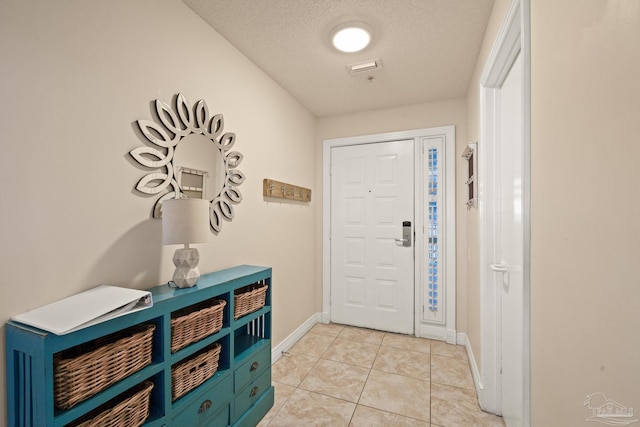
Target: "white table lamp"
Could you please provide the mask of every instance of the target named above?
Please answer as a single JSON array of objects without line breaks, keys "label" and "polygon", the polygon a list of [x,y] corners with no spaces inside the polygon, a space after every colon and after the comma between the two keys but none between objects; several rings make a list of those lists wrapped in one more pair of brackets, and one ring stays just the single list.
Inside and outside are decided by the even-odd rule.
[{"label": "white table lamp", "polygon": [[211,234],[209,227],[209,201],[205,199],[169,199],[162,202],[162,223],[163,237],[162,241],[163,245],[184,244],[184,248],[177,249],[172,260],[176,267],[172,281],[178,288],[193,287],[201,276],[198,268],[199,254],[197,248],[190,248],[188,244],[199,243],[209,243]]}]

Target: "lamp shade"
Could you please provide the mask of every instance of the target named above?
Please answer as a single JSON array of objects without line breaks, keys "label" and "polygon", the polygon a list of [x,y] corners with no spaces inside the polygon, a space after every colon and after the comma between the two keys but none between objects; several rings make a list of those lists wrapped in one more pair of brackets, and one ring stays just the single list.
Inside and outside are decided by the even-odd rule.
[{"label": "lamp shade", "polygon": [[203,243],[209,242],[211,233],[209,227],[209,201],[205,199],[169,199],[162,202],[162,224],[163,236],[162,241],[163,245],[178,244]]}]

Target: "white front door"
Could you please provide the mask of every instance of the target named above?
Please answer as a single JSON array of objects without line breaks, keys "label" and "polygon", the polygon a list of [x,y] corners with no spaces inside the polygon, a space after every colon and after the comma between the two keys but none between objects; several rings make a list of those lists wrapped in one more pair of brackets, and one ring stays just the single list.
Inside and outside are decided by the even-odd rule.
[{"label": "white front door", "polygon": [[524,236],[523,219],[523,169],[522,86],[522,62],[520,54],[515,61],[500,90],[500,125],[498,143],[496,149],[498,171],[496,209],[497,216],[496,257],[491,267],[494,272],[494,285],[499,295],[501,310],[501,336],[502,364],[501,368],[502,414],[507,426],[523,426],[523,334],[524,330],[523,317],[523,240]]},{"label": "white front door", "polygon": [[[331,230],[330,234],[331,256],[331,321],[339,323],[393,332],[414,334],[414,250],[413,246],[414,178],[414,140],[395,141],[331,147]],[[409,233],[403,237],[403,222]]]}]

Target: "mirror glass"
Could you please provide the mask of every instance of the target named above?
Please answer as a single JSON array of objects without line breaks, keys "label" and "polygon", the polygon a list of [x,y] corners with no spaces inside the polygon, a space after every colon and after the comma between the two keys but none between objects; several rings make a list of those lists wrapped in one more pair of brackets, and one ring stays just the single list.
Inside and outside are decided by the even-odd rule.
[{"label": "mirror glass", "polygon": [[222,154],[214,142],[201,134],[191,134],[182,138],[174,153],[173,162],[176,173],[176,177],[183,193],[190,198],[200,198],[212,200],[219,195],[224,185],[225,175],[225,166]]}]

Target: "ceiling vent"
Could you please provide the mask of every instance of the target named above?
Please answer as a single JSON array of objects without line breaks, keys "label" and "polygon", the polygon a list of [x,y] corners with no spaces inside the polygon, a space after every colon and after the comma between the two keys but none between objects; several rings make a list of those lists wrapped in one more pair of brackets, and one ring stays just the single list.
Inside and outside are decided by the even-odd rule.
[{"label": "ceiling vent", "polygon": [[374,71],[382,68],[382,65],[380,59],[374,59],[366,61],[348,65],[346,67],[350,74],[357,74],[361,73]]}]

